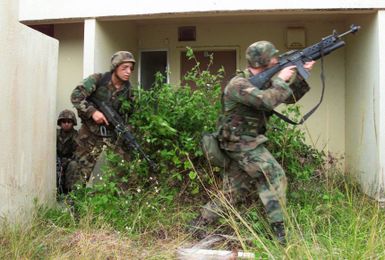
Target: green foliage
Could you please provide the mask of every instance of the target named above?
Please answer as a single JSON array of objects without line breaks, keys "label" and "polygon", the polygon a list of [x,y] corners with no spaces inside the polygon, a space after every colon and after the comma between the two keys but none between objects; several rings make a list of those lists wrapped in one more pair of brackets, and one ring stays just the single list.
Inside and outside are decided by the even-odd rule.
[{"label": "green foliage", "polygon": [[[155,83],[150,90],[137,89],[135,94],[136,98],[135,113],[131,116],[130,123],[135,127],[135,133],[148,153],[159,166],[159,171],[156,175],[158,180],[167,187],[179,187],[183,190],[195,194],[199,192],[200,186],[192,163],[199,167],[204,161],[204,157],[200,147],[200,141],[203,132],[213,132],[220,110],[221,79],[223,78],[223,68],[213,75],[209,70],[213,60],[211,56],[211,61],[206,69],[201,69],[198,62],[183,78],[184,85],[175,87],[165,83],[165,76],[157,72]],[[192,49],[188,48],[187,55],[189,59],[195,59]]]},{"label": "green foliage", "polygon": [[[152,172],[145,161],[133,150],[129,163],[111,151],[106,152],[108,164],[103,170],[102,181],[98,181],[91,187],[80,187],[71,194],[71,199],[74,205],[76,214],[82,217],[93,216],[93,222],[106,221],[116,229],[139,233],[155,222],[153,220],[157,215],[162,223],[168,222],[164,209],[171,209],[173,200],[177,196],[183,200],[192,194],[198,194],[201,189],[196,170],[205,166],[207,162],[200,148],[200,141],[203,132],[214,132],[220,108],[221,81],[223,74],[223,69],[214,75],[209,72],[209,66],[205,70],[196,65],[186,74],[183,86],[174,87],[166,83],[164,75],[157,73],[153,87],[149,90],[135,89],[136,100],[134,106],[135,111],[130,117],[129,123],[132,127],[137,140],[145,151],[158,166],[158,171]],[[188,59],[195,59],[192,49],[188,49]],[[209,176],[199,176],[204,183],[209,183]],[[124,103],[123,107],[130,108]]]},{"label": "green foliage", "polygon": [[[267,137],[269,137],[268,148],[284,169],[288,177],[293,180],[299,179],[302,180],[308,180],[315,175],[316,170],[318,170],[322,167],[325,160],[325,154],[321,151],[319,151],[306,143],[305,134],[300,127],[291,125],[276,116],[272,116],[268,125]],[[296,105],[286,106],[286,110],[282,113],[295,121],[299,121],[301,117],[299,106]]]},{"label": "green foliage", "polygon": [[[171,208],[176,198],[180,201],[190,201],[205,198],[206,192],[202,192],[202,184],[207,187],[211,185],[213,181],[209,173],[210,169],[200,147],[202,133],[215,131],[217,121],[221,108],[220,96],[221,92],[221,80],[223,76],[223,68],[213,75],[210,71],[212,56],[208,68],[202,69],[191,48],[187,48],[187,58],[195,60],[196,64],[184,77],[182,86],[172,86],[166,82],[164,75],[157,73],[153,88],[146,90],[139,88],[135,90],[136,100],[134,106],[135,111],[130,117],[129,123],[133,128],[133,132],[144,150],[158,166],[158,172],[152,172],[146,161],[133,151],[129,162],[125,161],[118,155],[109,151],[107,155],[108,166],[104,169],[103,181],[96,183],[93,187],[80,188],[71,195],[78,215],[84,216],[91,215],[96,217],[93,221],[97,222],[101,219],[110,223],[115,228],[122,230],[129,229],[134,232],[139,232],[145,226],[152,222],[153,216],[162,215],[160,204]],[[305,144],[305,140],[303,132],[297,128],[290,126],[279,119],[273,118],[268,134],[270,141],[270,149],[286,170],[289,176],[296,179],[309,179],[322,162],[322,154]],[[295,117],[299,117],[299,108],[294,106],[289,108],[287,113]],[[204,201],[198,201],[199,206]]]}]

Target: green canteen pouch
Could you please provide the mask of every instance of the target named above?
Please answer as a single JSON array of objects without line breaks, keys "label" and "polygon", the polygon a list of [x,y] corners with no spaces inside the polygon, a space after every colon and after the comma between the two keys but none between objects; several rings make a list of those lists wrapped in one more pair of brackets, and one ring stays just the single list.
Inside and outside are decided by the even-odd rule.
[{"label": "green canteen pouch", "polygon": [[201,141],[202,149],[210,163],[215,166],[225,168],[227,168],[230,162],[230,159],[220,147],[218,141],[217,137],[217,133],[206,133],[205,135],[204,133]]}]

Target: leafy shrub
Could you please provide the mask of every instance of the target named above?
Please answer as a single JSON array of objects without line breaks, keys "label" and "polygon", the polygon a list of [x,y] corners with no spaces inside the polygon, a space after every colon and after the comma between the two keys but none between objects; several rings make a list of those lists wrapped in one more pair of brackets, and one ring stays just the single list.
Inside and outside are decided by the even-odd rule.
[{"label": "leafy shrub", "polygon": [[[133,151],[130,162],[125,161],[118,155],[108,151],[107,158],[109,163],[104,172],[103,182],[96,184],[91,188],[80,188],[71,195],[79,215],[86,216],[91,213],[96,218],[102,218],[118,229],[139,232],[147,228],[150,224],[170,220],[164,217],[177,200],[181,201],[202,199],[202,194],[205,198],[207,193],[201,192],[201,182],[206,186],[210,186],[212,179],[208,174],[211,170],[200,148],[200,141],[203,132],[214,132],[221,107],[220,97],[221,93],[221,80],[223,76],[223,68],[215,74],[209,73],[209,68],[201,69],[200,65],[196,60],[196,65],[186,75],[181,86],[173,86],[165,82],[165,76],[157,72],[153,88],[146,90],[139,88],[135,90],[135,112],[131,115],[129,123],[133,128],[133,132],[144,150],[158,166],[158,171],[152,172],[145,160]],[[285,169],[290,178],[303,180],[310,178],[316,169],[321,166],[324,155],[305,143],[304,133],[298,128],[291,126],[277,118],[273,117],[269,126],[268,136],[270,140],[269,149]],[[299,108],[291,105],[286,112],[292,117],[299,117]],[[187,53],[188,59],[195,59],[192,49],[188,49]],[[201,200],[195,203],[201,205]]]},{"label": "leafy shrub", "polygon": [[[135,112],[129,121],[135,128],[136,135],[140,137],[141,142],[148,152],[159,165],[158,180],[168,186],[183,186],[182,190],[186,189],[193,193],[199,193],[199,187],[196,172],[190,162],[199,167],[204,161],[204,157],[200,147],[200,141],[203,132],[213,132],[220,109],[221,80],[223,76],[223,69],[216,74],[211,74],[208,68],[201,70],[200,65],[197,61],[195,66],[185,75],[182,86],[175,87],[165,83],[164,76],[158,72],[153,88],[149,90],[136,89],[136,97]],[[190,59],[196,59],[192,51],[189,47],[186,56]]]},{"label": "leafy shrub", "polygon": [[[293,180],[309,180],[315,173],[315,172],[321,168],[326,158],[324,153],[312,147],[306,143],[305,134],[298,126],[291,125],[276,116],[272,116],[268,125],[267,137],[269,137],[268,148],[284,169],[288,177]],[[298,105],[289,105],[282,113],[297,121],[302,117]]]}]

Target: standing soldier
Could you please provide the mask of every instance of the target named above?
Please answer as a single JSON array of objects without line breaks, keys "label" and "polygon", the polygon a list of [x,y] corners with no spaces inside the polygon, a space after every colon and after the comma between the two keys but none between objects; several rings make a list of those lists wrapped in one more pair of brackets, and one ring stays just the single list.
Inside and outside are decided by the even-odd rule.
[{"label": "standing soldier", "polygon": [[[273,109],[282,103],[293,103],[297,101],[309,90],[309,86],[301,77],[296,75],[295,66],[291,66],[284,68],[268,81],[266,87],[262,91],[250,83],[249,78],[273,66],[278,63],[277,50],[272,43],[265,41],[260,41],[252,44],[246,49],[246,58],[248,62],[248,68],[234,77],[225,88],[222,99],[223,108],[218,131],[218,140],[220,147],[230,159],[230,163],[224,174],[223,191],[229,201],[234,202],[240,201],[246,194],[256,190],[250,183],[256,183],[256,189],[263,204],[267,218],[278,241],[282,244],[286,244],[283,208],[286,202],[286,192],[287,180],[283,169],[266,148],[264,144],[267,140],[264,134],[266,130],[266,125],[272,113]],[[198,232],[201,228],[217,219],[222,203],[216,198],[205,205],[202,210],[200,216],[193,220],[190,230]],[[314,61],[305,63],[304,68],[309,71],[313,68]]]},{"label": "standing soldier", "polygon": [[64,187],[65,177],[64,173],[76,149],[77,145],[75,140],[77,136],[78,132],[74,128],[77,124],[75,113],[67,109],[62,111],[61,111],[57,120],[57,124],[60,128],[57,131],[57,189],[59,194],[64,192],[66,192]]},{"label": "standing soldier", "polygon": [[71,190],[76,182],[84,183],[88,181],[99,156],[107,146],[113,149],[127,159],[126,154],[122,149],[122,140],[120,140],[107,120],[104,114],[98,110],[93,103],[89,100],[89,96],[109,105],[122,116],[121,109],[123,101],[128,102],[128,107],[132,106],[133,98],[129,79],[134,69],[135,60],[132,54],[127,51],[117,51],[111,58],[111,64],[109,72],[93,74],[83,80],[73,91],[71,95],[71,102],[77,110],[82,123],[77,140],[78,147],[75,153],[74,159],[70,164],[66,173],[67,177],[66,182],[67,189]]}]

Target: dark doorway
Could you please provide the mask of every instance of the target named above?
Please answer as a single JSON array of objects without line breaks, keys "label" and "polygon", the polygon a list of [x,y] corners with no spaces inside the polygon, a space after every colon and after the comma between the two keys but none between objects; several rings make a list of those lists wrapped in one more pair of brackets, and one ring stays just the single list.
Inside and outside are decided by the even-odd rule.
[{"label": "dark doorway", "polygon": [[143,89],[150,89],[153,85],[155,81],[155,75],[158,71],[165,75],[165,82],[167,82],[168,75],[166,74],[167,64],[167,51],[142,51],[140,58],[140,84]]}]

